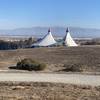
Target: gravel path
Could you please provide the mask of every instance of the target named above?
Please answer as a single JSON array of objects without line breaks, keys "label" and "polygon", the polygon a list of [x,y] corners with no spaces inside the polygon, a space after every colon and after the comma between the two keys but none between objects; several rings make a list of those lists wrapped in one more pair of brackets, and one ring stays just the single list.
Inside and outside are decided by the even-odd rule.
[{"label": "gravel path", "polygon": [[73,74],[58,74],[42,73],[8,73],[2,72],[4,73],[0,73],[0,81],[10,81],[25,82],[23,81],[28,82],[48,82],[55,83],[53,82],[60,83],[66,83],[71,84],[84,85],[99,86],[100,84],[100,76],[98,75],[89,75]]}]

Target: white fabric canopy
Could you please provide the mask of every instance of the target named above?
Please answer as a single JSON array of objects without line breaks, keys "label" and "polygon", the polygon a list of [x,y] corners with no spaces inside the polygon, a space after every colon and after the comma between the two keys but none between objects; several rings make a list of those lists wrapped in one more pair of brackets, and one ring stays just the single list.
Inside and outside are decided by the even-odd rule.
[{"label": "white fabric canopy", "polygon": [[66,36],[64,38],[64,44],[67,46],[78,46],[73,39],[70,34],[69,30],[67,28],[66,32]]},{"label": "white fabric canopy", "polygon": [[47,46],[50,46],[56,44],[56,42],[53,37],[50,30],[48,30],[48,34],[45,36],[44,37],[42,40],[32,45],[33,46],[45,46],[43,47]]}]

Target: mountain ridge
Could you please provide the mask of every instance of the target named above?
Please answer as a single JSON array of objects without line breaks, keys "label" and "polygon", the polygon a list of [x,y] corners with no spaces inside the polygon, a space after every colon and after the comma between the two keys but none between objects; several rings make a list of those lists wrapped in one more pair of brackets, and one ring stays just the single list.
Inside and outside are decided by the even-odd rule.
[{"label": "mountain ridge", "polygon": [[[37,26],[36,27],[24,28],[11,29],[13,30],[10,29],[6,30],[2,29],[4,30],[0,30],[0,35],[5,35],[3,36],[10,35],[20,35],[18,36],[22,35],[24,36],[25,34],[25,36],[29,35],[30,36],[34,36],[38,37],[43,36],[46,34],[47,34],[49,27],[45,27]],[[96,38],[100,37],[100,29],[91,28],[87,28],[75,27],[69,27],[69,29],[71,33],[72,37],[77,38]],[[65,35],[66,33],[66,27],[54,26],[56,27],[50,27],[51,31],[54,36],[57,36],[61,37]]]}]

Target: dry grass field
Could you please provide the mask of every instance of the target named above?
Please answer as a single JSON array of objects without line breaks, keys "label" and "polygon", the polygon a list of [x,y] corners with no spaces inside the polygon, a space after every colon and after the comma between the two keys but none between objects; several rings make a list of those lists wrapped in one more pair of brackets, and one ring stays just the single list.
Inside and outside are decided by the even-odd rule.
[{"label": "dry grass field", "polygon": [[25,49],[9,50],[4,50],[6,51],[2,50],[0,52],[0,69],[8,69],[8,67],[15,65],[16,65],[17,62],[21,59],[27,58],[31,58],[39,61],[48,64],[48,66],[46,70],[44,71],[51,72],[55,72],[64,71],[65,68],[63,67],[65,63],[66,67],[67,66],[74,64],[72,65],[79,65],[80,68],[84,70],[82,71],[91,72],[100,72],[100,46],[85,46],[81,47],[69,47],[71,48],[65,47],[57,47],[53,48],[55,47],[47,48],[37,48]]},{"label": "dry grass field", "polygon": [[100,87],[98,86],[99,87],[84,86],[70,85],[66,84],[46,83],[31,83],[33,82],[29,83],[25,82],[26,83],[22,82],[21,83],[17,82],[0,82],[0,100],[100,100]]},{"label": "dry grass field", "polygon": [[[66,68],[71,65],[77,65],[75,66],[76,70],[78,68],[76,66],[80,67],[83,71],[88,72],[100,72],[100,46],[85,46],[81,47],[69,47],[71,48],[66,47],[62,47],[40,48],[22,49],[12,50],[1,50],[0,53],[0,69],[6,70],[7,69],[11,70],[8,67],[15,65],[21,59],[27,58],[31,58],[47,64],[48,65],[46,69],[42,72],[66,72],[65,68]],[[100,86],[96,87],[88,86],[80,86],[68,84],[52,83],[44,83],[38,82],[40,83],[24,82],[0,82],[0,100],[100,100]],[[65,67],[63,66],[66,65]]]}]

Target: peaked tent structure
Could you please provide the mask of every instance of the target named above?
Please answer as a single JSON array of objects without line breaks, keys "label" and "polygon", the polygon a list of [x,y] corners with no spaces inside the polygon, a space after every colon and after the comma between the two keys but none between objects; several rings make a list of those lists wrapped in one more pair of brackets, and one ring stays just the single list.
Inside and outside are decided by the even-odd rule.
[{"label": "peaked tent structure", "polygon": [[66,34],[63,40],[64,40],[64,44],[65,46],[69,46],[70,48],[70,46],[75,47],[73,46],[78,46],[75,42],[71,36],[68,28],[67,27]]},{"label": "peaked tent structure", "polygon": [[36,47],[34,46],[41,47],[51,46],[55,44],[56,44],[56,42],[51,33],[50,28],[48,31],[48,34],[44,36],[44,38],[38,42],[32,45],[33,48],[33,46]]}]

